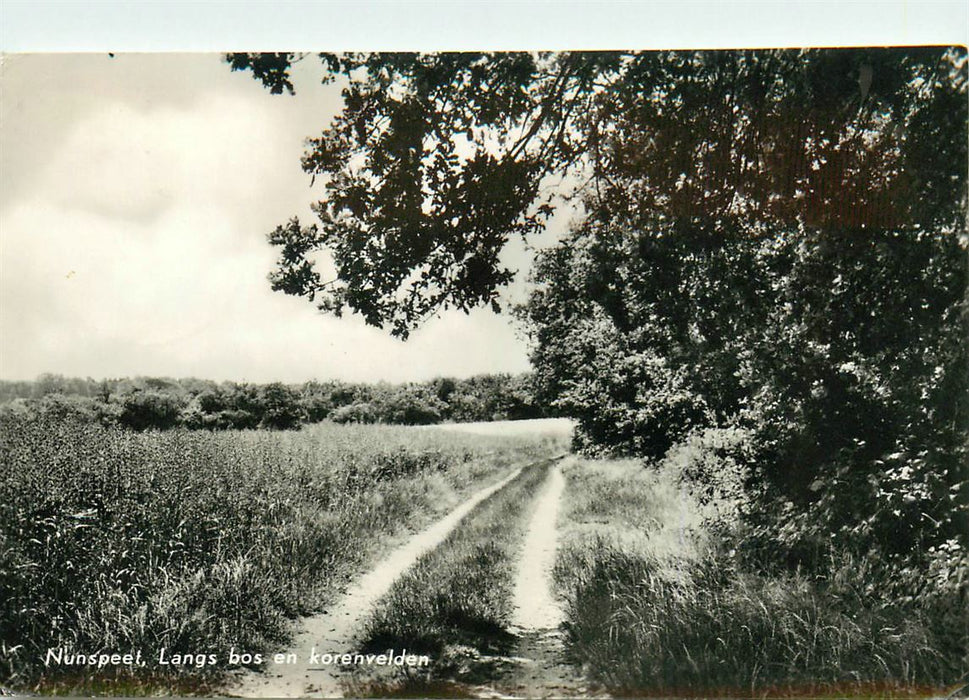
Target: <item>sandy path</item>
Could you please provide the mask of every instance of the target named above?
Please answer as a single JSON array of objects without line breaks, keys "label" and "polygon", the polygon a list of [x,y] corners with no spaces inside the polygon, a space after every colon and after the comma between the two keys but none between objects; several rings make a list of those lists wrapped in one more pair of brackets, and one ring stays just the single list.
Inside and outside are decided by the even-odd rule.
[{"label": "sandy path", "polygon": [[[578,697],[601,696],[601,692],[590,686],[565,656],[564,634],[560,627],[565,618],[561,605],[553,593],[552,575],[558,541],[557,523],[560,505],[566,484],[560,462],[550,470],[546,485],[537,498],[525,540],[514,592],[514,611],[511,630],[518,638],[514,654],[503,667],[503,671],[490,688],[495,696],[532,698],[545,697]],[[479,687],[479,695],[486,696],[490,693]]]},{"label": "sandy path", "polygon": [[357,648],[362,627],[378,599],[388,592],[394,581],[425,553],[440,544],[445,538],[476,505],[506,485],[522,471],[520,467],[497,483],[480,490],[450,513],[394,551],[375,568],[354,582],[344,596],[323,613],[307,618],[289,651],[297,655],[297,664],[268,664],[264,673],[248,672],[225,689],[228,694],[246,697],[303,697],[309,695],[327,697],[342,697],[341,666],[310,664],[311,654],[338,654],[351,653]]},{"label": "sandy path", "polygon": [[565,486],[565,480],[560,465],[556,464],[551,469],[542,492],[538,495],[523,546],[523,551],[514,590],[514,612],[511,626],[522,629],[553,629],[558,627],[564,619],[561,607],[552,592],[552,571],[555,561],[558,537],[557,524],[560,502]]}]

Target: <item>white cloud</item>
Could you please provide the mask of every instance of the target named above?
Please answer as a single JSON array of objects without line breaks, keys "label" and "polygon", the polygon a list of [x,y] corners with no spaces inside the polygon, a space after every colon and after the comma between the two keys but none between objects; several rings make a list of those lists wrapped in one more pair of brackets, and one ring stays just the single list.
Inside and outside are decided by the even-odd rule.
[{"label": "white cloud", "polygon": [[20,154],[18,163],[28,170],[15,197],[0,213],[0,377],[25,379],[46,371],[81,376],[168,375],[263,381],[336,377],[355,380],[410,380],[435,376],[527,370],[524,346],[515,336],[509,319],[488,313],[450,314],[433,320],[404,344],[354,318],[323,317],[304,301],[271,292],[266,279],[276,253],[265,243],[265,233],[297,212],[308,219],[309,188],[298,165],[308,125],[323,117],[304,113],[303,106],[320,102],[275,99],[261,91],[203,85],[195,100],[163,101],[164,94],[140,100],[104,98],[80,111],[74,120],[47,120],[61,129],[48,136],[60,145],[35,163]]}]

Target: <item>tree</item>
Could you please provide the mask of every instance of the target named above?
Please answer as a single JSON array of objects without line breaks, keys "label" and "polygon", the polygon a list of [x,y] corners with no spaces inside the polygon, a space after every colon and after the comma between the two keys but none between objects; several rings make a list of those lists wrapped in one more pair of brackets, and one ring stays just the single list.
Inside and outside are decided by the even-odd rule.
[{"label": "tree", "polygon": [[300,396],[297,391],[283,384],[277,382],[269,384],[260,387],[260,396],[262,407],[262,415],[259,425],[263,428],[286,430],[298,428],[305,417],[300,405]]},{"label": "tree", "polygon": [[[281,251],[273,288],[305,297],[336,314],[348,309],[401,337],[438,309],[497,303],[499,288],[513,277],[498,256],[510,238],[536,236],[561,197],[580,203],[584,215],[561,244],[542,255],[534,271],[537,290],[522,313],[531,327],[538,393],[579,419],[585,444],[658,457],[680,440],[722,427],[742,429],[748,482],[766,536],[804,563],[821,535],[835,534],[840,545],[892,553],[964,536],[968,523],[951,504],[966,497],[966,439],[969,417],[966,208],[967,118],[965,49],[930,48],[689,52],[321,55],[326,79],[343,83],[344,109],[306,151],[303,168],[326,182],[326,199],[315,207],[320,223],[306,227],[294,219],[268,236]],[[248,69],[273,92],[294,91],[288,72],[295,54],[231,54],[233,69]],[[324,280],[312,263],[320,249],[332,254],[337,276]]]},{"label": "tree", "polygon": [[[570,177],[592,217],[627,212],[627,219],[690,228],[697,247],[782,224],[842,228],[875,216],[902,225],[962,227],[958,206],[965,198],[964,140],[951,138],[964,125],[965,52],[928,48],[794,51],[370,54],[320,54],[325,81],[342,80],[345,108],[310,146],[303,159],[303,170],[326,181],[326,199],[315,206],[320,223],[304,227],[296,218],[272,231],[269,242],[282,249],[272,288],[305,297],[337,315],[347,308],[402,337],[436,310],[489,304],[498,309],[498,290],[514,276],[498,259],[510,237],[538,234],[558,195],[541,186],[546,179]],[[274,93],[295,91],[289,73],[295,54],[228,54],[233,70],[249,70]],[[332,254],[337,277],[323,280],[311,256],[323,248]]]}]

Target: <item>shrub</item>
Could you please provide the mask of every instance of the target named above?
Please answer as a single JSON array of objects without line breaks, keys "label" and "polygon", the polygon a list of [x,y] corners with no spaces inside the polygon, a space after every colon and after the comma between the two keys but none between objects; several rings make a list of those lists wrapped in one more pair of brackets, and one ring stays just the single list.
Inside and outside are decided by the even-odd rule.
[{"label": "shrub", "polygon": [[749,510],[749,501],[745,486],[749,477],[752,458],[751,432],[740,428],[707,428],[692,433],[684,440],[670,449],[659,465],[659,470],[668,472],[676,481],[690,492],[705,509],[708,526],[722,531],[736,526],[739,516]]},{"label": "shrub", "polygon": [[380,407],[380,421],[388,423],[406,425],[423,425],[439,423],[442,418],[443,404],[434,396],[423,392],[411,390],[394,392]]},{"label": "shrub", "polygon": [[334,410],[330,415],[330,420],[336,423],[352,423],[369,424],[378,422],[378,414],[376,408],[370,403],[354,403]]},{"label": "shrub", "polygon": [[121,410],[118,416],[118,423],[122,426],[136,430],[157,429],[168,429],[174,427],[178,422],[182,407],[180,401],[174,395],[155,390],[136,390],[122,398],[120,402]]},{"label": "shrub", "polygon": [[278,429],[291,429],[298,428],[303,421],[304,415],[301,409],[299,394],[294,390],[280,383],[272,383],[261,387],[261,395],[263,411],[259,426],[263,428]]}]

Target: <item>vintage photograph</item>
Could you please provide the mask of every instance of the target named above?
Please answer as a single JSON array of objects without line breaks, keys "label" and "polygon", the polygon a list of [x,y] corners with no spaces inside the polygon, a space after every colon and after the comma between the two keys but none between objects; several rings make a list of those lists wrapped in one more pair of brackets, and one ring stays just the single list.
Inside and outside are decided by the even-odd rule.
[{"label": "vintage photograph", "polygon": [[969,292],[967,48],[939,45],[860,48],[208,53],[17,53],[2,56],[0,120],[0,695],[513,698],[584,697],[965,697],[969,692]]}]

